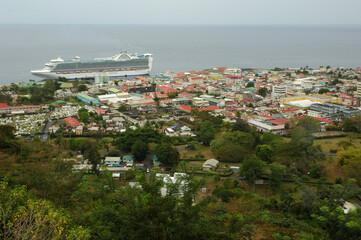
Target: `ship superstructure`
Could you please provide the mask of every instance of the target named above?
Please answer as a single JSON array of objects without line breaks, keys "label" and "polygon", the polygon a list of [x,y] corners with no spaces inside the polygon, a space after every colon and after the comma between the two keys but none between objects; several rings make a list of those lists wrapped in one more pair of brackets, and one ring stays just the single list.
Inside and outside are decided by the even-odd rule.
[{"label": "ship superstructure", "polygon": [[71,60],[65,61],[61,58],[54,59],[45,64],[45,68],[38,70],[32,70],[31,73],[36,76],[44,78],[54,78],[63,77],[69,79],[80,79],[93,78],[100,75],[106,75],[110,77],[125,77],[132,76],[149,75],[152,67],[153,55],[149,53],[145,53],[141,55],[132,55],[126,52],[121,52],[113,57],[97,58],[91,61],[83,61],[77,56]]}]

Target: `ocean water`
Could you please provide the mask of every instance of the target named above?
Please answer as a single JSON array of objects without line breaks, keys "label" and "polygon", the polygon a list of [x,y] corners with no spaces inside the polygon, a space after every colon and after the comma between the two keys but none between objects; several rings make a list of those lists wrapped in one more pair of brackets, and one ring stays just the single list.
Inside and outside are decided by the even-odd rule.
[{"label": "ocean water", "polygon": [[112,56],[121,51],[127,51],[131,53],[140,53],[149,52],[154,54],[154,61],[152,75],[168,70],[179,71],[198,70],[220,66],[248,68],[298,67],[305,66],[315,67],[329,65],[333,67],[361,67],[361,25],[345,26],[254,26],[232,25],[221,26],[217,25],[196,26],[146,25],[0,25],[0,84],[7,84],[13,82],[22,82],[30,79],[41,80],[30,74],[30,70],[43,68],[45,63],[58,56],[68,60],[78,55],[83,59]]}]

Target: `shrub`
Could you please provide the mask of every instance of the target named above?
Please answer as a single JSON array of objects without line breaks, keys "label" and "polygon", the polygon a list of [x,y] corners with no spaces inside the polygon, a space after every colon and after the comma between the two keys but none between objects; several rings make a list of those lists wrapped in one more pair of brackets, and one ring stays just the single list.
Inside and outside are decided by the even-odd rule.
[{"label": "shrub", "polygon": [[336,149],[330,149],[330,153],[337,153],[339,151]]},{"label": "shrub", "polygon": [[116,149],[113,149],[109,151],[108,154],[108,155],[114,157],[122,155],[121,154],[121,152],[120,151]]}]

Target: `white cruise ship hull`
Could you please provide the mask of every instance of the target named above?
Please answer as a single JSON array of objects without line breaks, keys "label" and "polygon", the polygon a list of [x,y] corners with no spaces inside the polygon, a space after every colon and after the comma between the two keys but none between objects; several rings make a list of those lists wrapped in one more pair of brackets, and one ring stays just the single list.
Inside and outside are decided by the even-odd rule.
[{"label": "white cruise ship hull", "polygon": [[60,58],[54,59],[45,64],[45,68],[38,70],[32,70],[31,73],[36,76],[47,79],[56,79],[60,77],[63,77],[70,80],[79,79],[95,78],[97,76],[109,76],[110,78],[121,77],[149,75],[152,69],[153,55],[148,53],[143,54],[138,56],[129,54],[125,52],[122,52],[112,57],[106,58],[100,58],[90,61],[80,61],[79,56],[69,61],[65,61]]},{"label": "white cruise ship hull", "polygon": [[147,69],[143,69],[145,70],[124,71],[101,72],[96,72],[78,73],[62,74],[58,74],[55,72],[48,71],[44,70],[35,70],[31,71],[32,74],[41,78],[54,79],[61,77],[71,80],[89,78],[93,78],[100,75],[102,76],[106,75],[110,77],[110,78],[121,77],[140,76],[145,75],[149,75],[151,70]]}]

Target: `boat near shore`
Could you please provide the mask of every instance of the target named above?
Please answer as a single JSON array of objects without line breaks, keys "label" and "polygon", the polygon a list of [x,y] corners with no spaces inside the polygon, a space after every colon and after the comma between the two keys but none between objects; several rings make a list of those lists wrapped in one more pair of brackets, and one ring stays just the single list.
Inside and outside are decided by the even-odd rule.
[{"label": "boat near shore", "polygon": [[55,78],[63,77],[69,79],[69,80],[93,78],[99,75],[106,75],[110,77],[123,77],[134,76],[149,75],[152,69],[153,55],[149,53],[145,53],[140,55],[133,55],[126,52],[121,52],[113,57],[99,58],[89,61],[83,61],[77,56],[70,60],[65,61],[59,57],[48,62],[43,69],[36,70],[32,70],[31,73],[36,76],[43,78]]}]

